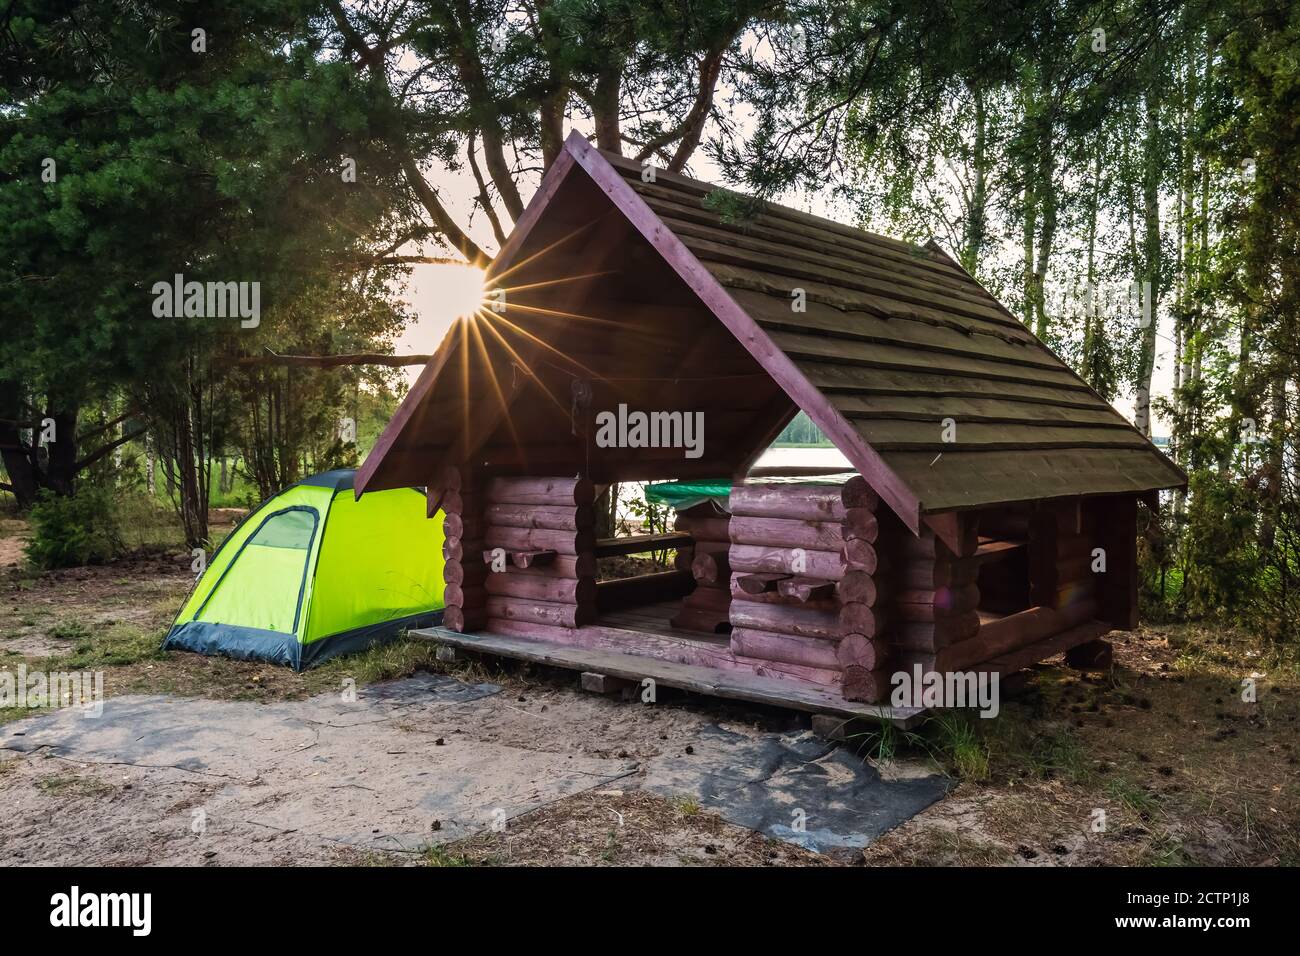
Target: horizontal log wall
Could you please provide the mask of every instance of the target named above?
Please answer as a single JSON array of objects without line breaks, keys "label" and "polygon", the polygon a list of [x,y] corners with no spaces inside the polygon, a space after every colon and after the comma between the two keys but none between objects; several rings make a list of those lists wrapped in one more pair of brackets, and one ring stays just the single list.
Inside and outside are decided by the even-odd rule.
[{"label": "horizontal log wall", "polygon": [[975,637],[953,645],[939,652],[936,669],[947,671],[971,670],[991,660],[1062,632],[1092,619],[1096,613],[1096,602],[1089,598],[1072,604],[1067,608],[1036,607],[985,623],[979,629]]},{"label": "horizontal log wall", "polygon": [[486,500],[483,512],[483,540],[477,558],[486,570],[484,609],[488,628],[505,634],[511,626],[579,627],[596,621],[598,592],[594,551],[594,486],[584,478],[495,478],[486,484]]},{"label": "horizontal log wall", "polygon": [[[836,684],[852,680],[857,687],[880,684],[888,651],[880,635],[883,629],[882,595],[886,593],[877,546],[880,530],[876,513],[877,497],[859,476],[844,484],[758,482],[732,488],[730,537],[731,651],[741,660],[776,662],[806,667],[835,675]],[[874,688],[855,699],[881,699]]]},{"label": "horizontal log wall", "polygon": [[1137,626],[1138,577],[1136,560],[1137,500],[1133,495],[1093,498],[1083,502],[1085,519],[1091,522],[1093,546],[1104,549],[1107,570],[1094,576],[1095,592],[1099,607],[1098,616],[1118,629],[1131,630]]},{"label": "horizontal log wall", "polygon": [[692,535],[692,548],[678,551],[677,568],[689,571],[694,579],[694,589],[684,597],[681,608],[670,622],[674,628],[712,634],[726,631],[728,627],[728,608],[730,603],[729,528],[731,516],[720,512],[711,502],[705,502],[678,513],[675,529]]},{"label": "horizontal log wall", "polygon": [[[979,617],[978,562],[972,555],[954,554],[928,532],[901,545],[907,564],[902,575],[908,584],[934,583],[935,588],[900,591],[895,607],[900,618],[890,637],[899,650],[898,665],[906,671],[919,664],[923,670],[952,671],[970,670],[1090,621],[1103,612],[1097,591],[1105,579],[1092,571],[1093,549],[1105,532],[1097,526],[1095,513],[1078,502],[1038,503],[1025,515],[995,513],[990,530],[1000,534],[1023,529],[1028,539],[1028,581],[1030,608],[1002,617]],[[982,514],[960,515],[967,531],[972,524],[982,526]]]},{"label": "horizontal log wall", "polygon": [[[1092,552],[1096,539],[1093,530],[1094,515],[1083,508],[1080,500],[1066,503],[1043,504],[1036,508],[1030,520],[1029,565],[1031,603],[1036,607],[1064,611],[1072,626],[1096,615],[1098,610],[1095,600]],[[1080,618],[1079,607],[1088,612]]]}]

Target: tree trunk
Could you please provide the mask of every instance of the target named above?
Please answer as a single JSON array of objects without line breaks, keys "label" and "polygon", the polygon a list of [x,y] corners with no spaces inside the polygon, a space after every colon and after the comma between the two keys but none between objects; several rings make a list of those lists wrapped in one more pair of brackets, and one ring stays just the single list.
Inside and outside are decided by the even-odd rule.
[{"label": "tree trunk", "polygon": [[567,86],[561,85],[554,93],[543,100],[540,111],[540,136],[544,168],[548,170],[559,156],[563,146],[564,134],[563,130],[565,115],[565,107],[568,100],[569,91]]},{"label": "tree trunk", "polygon": [[[52,419],[54,424],[54,439],[45,445],[46,458],[44,468],[43,486],[60,496],[72,496],[75,491],[75,482],[78,470],[77,463],[77,430],[79,410],[75,408],[71,410],[48,412],[46,417]],[[54,405],[57,399],[51,395],[49,404]]]},{"label": "tree trunk", "polygon": [[1023,290],[1023,320],[1027,328],[1033,328],[1035,314],[1034,265],[1035,260],[1034,256],[1037,208],[1032,174],[1027,167],[1023,199],[1022,246],[1024,259],[1022,280]]},{"label": "tree trunk", "polygon": [[594,504],[595,518],[594,535],[598,538],[616,537],[617,529],[617,506],[619,487],[618,483],[612,483]]},{"label": "tree trunk", "polygon": [[620,107],[621,79],[621,68],[608,68],[598,76],[595,87],[593,108],[597,145],[600,149],[621,154],[622,146],[619,111]]}]

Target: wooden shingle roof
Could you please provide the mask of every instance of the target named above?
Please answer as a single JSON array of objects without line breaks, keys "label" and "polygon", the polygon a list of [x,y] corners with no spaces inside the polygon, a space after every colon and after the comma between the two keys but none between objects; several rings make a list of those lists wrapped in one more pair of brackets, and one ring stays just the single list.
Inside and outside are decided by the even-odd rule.
[{"label": "wooden shingle roof", "polygon": [[[699,181],[660,171],[647,183],[640,165],[597,150],[576,132],[569,139],[487,275],[490,286],[524,267],[545,271],[556,235],[578,243],[588,223],[614,216],[620,229],[634,234],[676,287],[641,287],[643,309],[667,315],[687,299],[726,330],[672,325],[677,338],[723,334],[789,409],[787,400],[805,411],[910,529],[917,531],[925,515],[995,504],[1101,494],[1138,494],[1186,484],[1186,476],[935,244],[919,247],[773,204],[758,205]],[[554,323],[568,312],[539,301],[520,310],[513,304],[495,332],[459,322],[434,355],[358,473],[357,492],[426,483],[435,466],[480,457],[478,448],[521,407],[503,391],[521,357],[491,344],[503,332],[554,342],[568,330],[571,345],[618,349],[595,330],[622,328],[616,317],[593,325]],[[576,435],[566,417],[561,434],[535,430],[525,437],[560,444]],[[752,449],[725,447],[712,464],[735,467]],[[535,289],[563,289],[567,277],[537,274],[526,284]],[[597,254],[606,240],[591,239],[588,252]],[[799,292],[804,309],[792,308]]]},{"label": "wooden shingle roof", "polygon": [[[657,170],[654,183],[644,182],[640,165],[622,157],[601,153],[652,211],[876,452],[929,512],[1011,501],[1106,493],[1137,493],[1186,484],[1186,476],[936,244],[919,247],[774,204],[755,205],[706,183]],[[944,442],[944,419],[953,419],[955,442]],[[805,311],[792,309],[795,289],[803,291]],[[743,218],[723,215],[740,207]]]}]

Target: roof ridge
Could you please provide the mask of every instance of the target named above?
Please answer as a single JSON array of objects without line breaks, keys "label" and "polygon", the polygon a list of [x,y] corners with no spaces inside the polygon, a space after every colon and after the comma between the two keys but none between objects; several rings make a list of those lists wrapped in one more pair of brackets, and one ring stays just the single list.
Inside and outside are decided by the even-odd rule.
[{"label": "roof ridge", "polygon": [[[660,168],[654,166],[656,181],[663,177],[669,182],[708,194],[715,192],[726,192],[761,203],[767,208],[778,210],[811,220],[822,227],[849,235],[860,235],[887,242],[911,250],[926,249],[928,244],[919,244],[849,224],[767,199],[763,199],[730,186],[710,182]],[[633,159],[592,146],[593,150],[598,153],[617,169],[632,171],[642,167]]]}]

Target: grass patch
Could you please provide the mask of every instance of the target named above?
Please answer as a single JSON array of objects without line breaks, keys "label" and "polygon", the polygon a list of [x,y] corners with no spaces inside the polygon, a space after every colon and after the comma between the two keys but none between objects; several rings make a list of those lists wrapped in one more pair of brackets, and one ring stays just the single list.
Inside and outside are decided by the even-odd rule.
[{"label": "grass patch", "polygon": [[937,711],[928,717],[918,731],[900,730],[892,721],[880,720],[872,730],[847,736],[846,740],[857,745],[858,752],[881,764],[887,764],[908,749],[923,751],[946,773],[964,780],[983,781],[990,777],[989,751],[981,725],[982,721],[971,711],[947,709]]},{"label": "grass patch", "polygon": [[92,634],[80,620],[70,619],[57,622],[49,631],[50,636],[57,639],[72,642],[83,642],[91,639]]},{"label": "grass patch", "polygon": [[845,742],[853,745],[859,754],[882,764],[886,764],[893,760],[903,745],[916,736],[900,730],[889,720],[878,720],[872,729],[859,733],[846,734]]},{"label": "grass patch", "polygon": [[1162,831],[1154,839],[1141,862],[1147,865],[1166,867],[1179,867],[1196,865],[1196,861],[1189,855],[1181,840],[1167,831]]},{"label": "grass patch", "polygon": [[979,719],[970,712],[957,710],[941,710],[923,727],[932,743],[930,752],[956,776],[964,780],[977,781],[987,780],[989,776],[989,751],[978,725]]},{"label": "grass patch", "polygon": [[480,665],[470,662],[449,667],[436,659],[436,645],[429,641],[410,637],[404,633],[395,640],[375,646],[357,654],[331,660],[302,675],[311,689],[327,690],[339,687],[345,678],[353,678],[358,686],[406,677],[421,671],[444,673],[454,670],[459,678],[476,681],[483,679],[487,675]]},{"label": "grass patch", "polygon": [[116,505],[123,543],[127,552],[142,551],[172,550],[184,546],[185,536],[181,523],[172,506],[158,503],[142,493],[126,493],[118,496]]},{"label": "grass patch", "polygon": [[449,851],[445,846],[435,844],[427,847],[419,854],[423,865],[433,867],[470,867],[476,865],[476,861],[464,854]]},{"label": "grass patch", "polygon": [[600,855],[602,862],[613,864],[616,860],[620,849],[618,843],[616,831],[612,830],[608,832],[604,848]]},{"label": "grass patch", "polygon": [[98,796],[111,792],[113,787],[97,779],[68,774],[43,777],[35,781],[35,786],[47,794],[55,796]]},{"label": "grass patch", "polygon": [[92,670],[162,659],[164,655],[159,648],[166,631],[162,629],[146,631],[128,622],[117,622],[99,631],[91,632],[77,642],[71,652],[52,656],[44,662],[43,669],[51,671]]},{"label": "grass patch", "polygon": [[690,818],[699,815],[702,809],[700,804],[696,798],[691,796],[677,798],[673,803],[675,808],[680,815],[685,818]]},{"label": "grass patch", "polygon": [[1024,755],[1025,765],[1037,776],[1044,779],[1062,779],[1075,784],[1087,783],[1091,776],[1088,753],[1074,732],[1069,727],[1062,727],[1035,736],[1028,751]]},{"label": "grass patch", "polygon": [[1155,813],[1159,806],[1158,797],[1147,789],[1123,777],[1118,777],[1111,780],[1106,784],[1104,792],[1110,797],[1145,819]]}]

